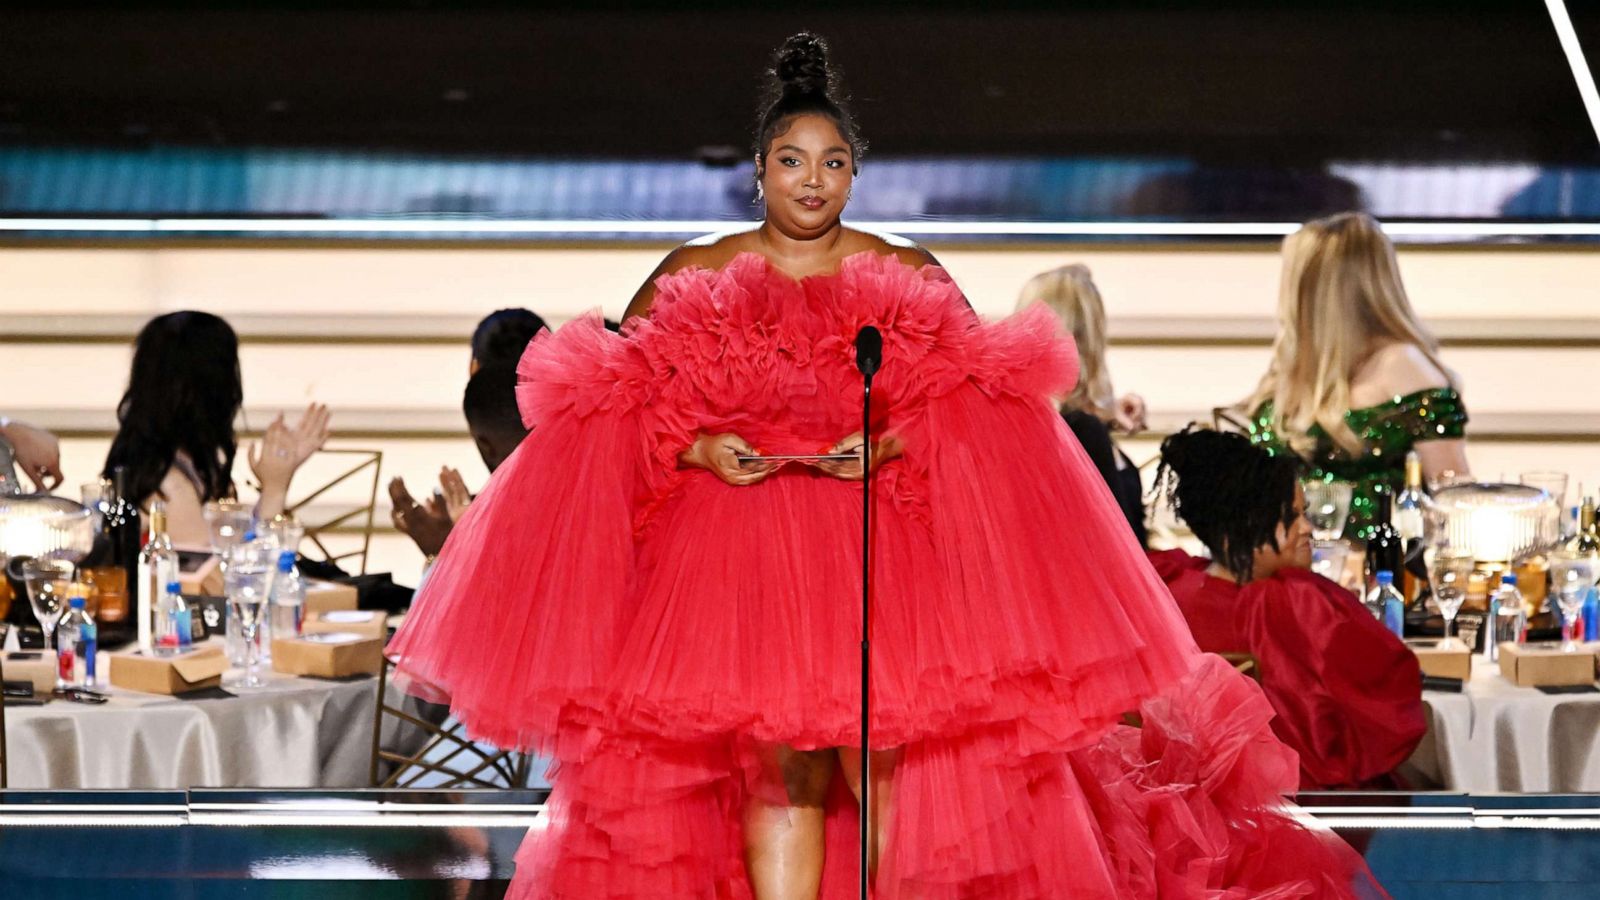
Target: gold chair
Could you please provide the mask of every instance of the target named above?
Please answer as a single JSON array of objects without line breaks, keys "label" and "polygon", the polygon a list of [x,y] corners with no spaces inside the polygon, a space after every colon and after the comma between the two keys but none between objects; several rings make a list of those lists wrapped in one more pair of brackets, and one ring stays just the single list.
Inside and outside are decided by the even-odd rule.
[{"label": "gold chair", "polygon": [[[305,527],[305,537],[311,541],[326,562],[336,565],[355,557],[360,557],[360,570],[351,574],[365,574],[373,531],[383,454],[381,450],[336,449],[319,451],[319,455],[358,457],[355,464],[293,504],[287,511],[295,515]],[[311,522],[302,514],[313,502],[344,482],[354,479],[370,471],[371,481],[365,505],[337,514],[323,522]],[[364,516],[364,522],[359,523],[360,549],[337,554],[330,550],[325,539],[335,534],[349,534],[346,523]]]},{"label": "gold chair", "polygon": [[1259,664],[1256,658],[1248,652],[1228,652],[1219,655],[1241,673],[1259,682],[1261,675]]},{"label": "gold chair", "polygon": [[[378,688],[369,778],[371,787],[392,788],[428,787],[449,788],[523,788],[528,784],[532,760],[527,754],[487,747],[467,738],[462,722],[441,713],[435,722],[422,707],[431,705],[413,701],[408,708],[406,695],[390,698],[389,682],[394,663],[385,658]],[[415,749],[392,749],[381,746],[385,719],[395,721],[398,732],[410,731],[410,740],[402,742]],[[380,771],[386,763],[394,767],[385,774]],[[418,785],[424,779],[431,779],[424,785]]]}]

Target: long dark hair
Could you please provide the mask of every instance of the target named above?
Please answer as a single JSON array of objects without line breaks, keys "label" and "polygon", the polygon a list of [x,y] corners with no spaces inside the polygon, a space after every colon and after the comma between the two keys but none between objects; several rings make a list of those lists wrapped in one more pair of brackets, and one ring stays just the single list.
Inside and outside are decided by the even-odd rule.
[{"label": "long dark hair", "polygon": [[117,408],[119,429],[108,454],[104,471],[107,478],[118,465],[124,469],[126,495],[138,505],[157,493],[179,450],[192,460],[202,502],[233,496],[232,474],[237,448],[233,422],[243,402],[237,336],[225,320],[205,312],[183,311],[158,316],[147,323],[137,336],[128,386]]},{"label": "long dark hair", "polygon": [[1266,544],[1277,550],[1276,528],[1296,520],[1295,489],[1302,465],[1297,457],[1273,454],[1240,434],[1190,427],[1163,440],[1156,488],[1210,552],[1213,560],[1225,566],[1243,584],[1252,578],[1255,549]]},{"label": "long dark hair", "polygon": [[767,73],[755,135],[755,152],[758,163],[757,178],[764,171],[768,147],[773,139],[787,130],[793,118],[803,115],[822,115],[832,122],[851,147],[852,171],[859,175],[860,161],[866,147],[848,107],[838,69],[830,64],[827,43],[814,33],[802,32],[789,37],[775,53],[772,67]]}]

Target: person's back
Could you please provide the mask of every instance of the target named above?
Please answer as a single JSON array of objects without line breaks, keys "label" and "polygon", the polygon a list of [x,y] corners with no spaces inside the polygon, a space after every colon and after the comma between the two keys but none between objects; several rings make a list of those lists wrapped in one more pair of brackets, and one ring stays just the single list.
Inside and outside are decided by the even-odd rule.
[{"label": "person's back", "polygon": [[1272,455],[1240,435],[1190,429],[1163,441],[1160,483],[1178,514],[1213,555],[1208,561],[1177,550],[1151,553],[1152,563],[1174,597],[1200,649],[1216,654],[1247,653],[1255,658],[1263,690],[1276,713],[1272,730],[1300,754],[1303,789],[1393,785],[1391,771],[1408,757],[1426,732],[1421,696],[1421,672],[1415,656],[1348,592],[1310,571],[1309,526],[1304,517],[1304,497],[1297,484],[1298,465],[1292,458]]}]

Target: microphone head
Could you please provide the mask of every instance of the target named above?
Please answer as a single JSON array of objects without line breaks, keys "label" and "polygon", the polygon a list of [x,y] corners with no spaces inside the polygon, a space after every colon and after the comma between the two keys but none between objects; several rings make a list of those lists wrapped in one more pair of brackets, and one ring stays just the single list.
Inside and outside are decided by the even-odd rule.
[{"label": "microphone head", "polygon": [[876,373],[882,363],[883,344],[881,334],[877,328],[869,325],[861,328],[855,340],[857,368],[867,377]]}]

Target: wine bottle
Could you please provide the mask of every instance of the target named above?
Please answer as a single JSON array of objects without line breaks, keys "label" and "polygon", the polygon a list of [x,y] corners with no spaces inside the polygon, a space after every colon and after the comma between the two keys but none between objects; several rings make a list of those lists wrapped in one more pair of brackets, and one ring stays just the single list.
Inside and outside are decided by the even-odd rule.
[{"label": "wine bottle", "polygon": [[1404,558],[1404,549],[1400,535],[1391,520],[1393,496],[1390,489],[1382,487],[1374,492],[1375,514],[1373,531],[1367,542],[1366,559],[1366,575],[1368,587],[1376,584],[1376,574],[1381,571],[1395,572],[1401,571]]},{"label": "wine bottle", "polygon": [[121,643],[137,636],[134,613],[138,608],[140,589],[137,576],[141,539],[141,522],[139,510],[128,496],[124,468],[118,467],[113,470],[113,493],[105,513],[102,531],[108,543],[108,557],[95,574],[95,584],[100,594],[99,620],[102,644]]},{"label": "wine bottle", "polygon": [[169,583],[178,581],[177,557],[167,532],[165,506],[163,502],[156,500],[150,504],[150,523],[148,537],[138,557],[138,572],[135,582],[137,586],[137,638],[140,651],[148,655],[155,649],[157,609]]},{"label": "wine bottle", "polygon": [[1406,563],[1399,574],[1399,589],[1408,606],[1416,600],[1426,580],[1426,575],[1417,575],[1418,570],[1426,572],[1421,560],[1425,535],[1425,524],[1431,501],[1424,491],[1420,455],[1413,449],[1406,454],[1404,487],[1394,498],[1391,521],[1401,540],[1403,558]]}]

